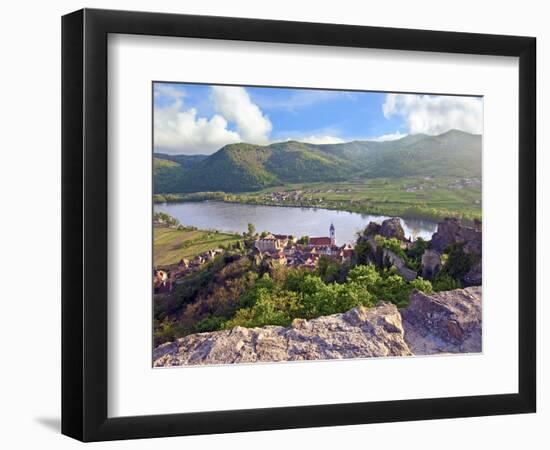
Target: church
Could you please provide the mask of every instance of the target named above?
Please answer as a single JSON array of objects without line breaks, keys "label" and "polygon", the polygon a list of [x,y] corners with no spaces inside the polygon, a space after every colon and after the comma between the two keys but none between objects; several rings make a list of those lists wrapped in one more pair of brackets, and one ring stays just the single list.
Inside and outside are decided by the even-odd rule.
[{"label": "church", "polygon": [[332,222],[329,229],[329,237],[309,237],[308,248],[320,254],[328,255],[332,255],[337,253],[340,249],[336,246],[335,237],[335,228]]}]

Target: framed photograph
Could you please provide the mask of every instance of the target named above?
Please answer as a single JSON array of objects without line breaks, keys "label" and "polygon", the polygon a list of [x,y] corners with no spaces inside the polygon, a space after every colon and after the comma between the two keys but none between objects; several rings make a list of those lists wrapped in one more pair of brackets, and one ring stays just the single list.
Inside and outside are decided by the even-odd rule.
[{"label": "framed photograph", "polygon": [[62,226],[62,433],[83,441],[93,441],[535,412],[536,114],[536,38],[310,23],[83,9],[63,17],[62,26]]}]

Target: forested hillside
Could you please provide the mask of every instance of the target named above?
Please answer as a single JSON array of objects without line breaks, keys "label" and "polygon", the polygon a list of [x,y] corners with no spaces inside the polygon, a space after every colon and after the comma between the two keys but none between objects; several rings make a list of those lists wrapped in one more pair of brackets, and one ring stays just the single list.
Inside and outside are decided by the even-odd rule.
[{"label": "forested hillside", "polygon": [[259,190],[267,187],[290,183],[325,181],[346,181],[361,178],[424,176],[481,177],[481,136],[452,130],[437,136],[431,136],[420,134],[407,136],[398,140],[381,142],[373,141],[356,141],[339,144],[317,145],[291,141],[262,146],[243,143],[227,145],[212,155],[171,155],[155,154],[155,193],[183,193],[209,191],[242,192]]}]

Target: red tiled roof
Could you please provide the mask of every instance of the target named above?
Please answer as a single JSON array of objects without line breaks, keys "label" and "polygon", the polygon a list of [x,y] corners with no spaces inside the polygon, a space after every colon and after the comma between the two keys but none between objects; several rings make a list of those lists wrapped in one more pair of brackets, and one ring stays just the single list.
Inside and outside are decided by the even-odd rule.
[{"label": "red tiled roof", "polygon": [[330,237],[311,237],[309,240],[309,244],[310,246],[314,246],[331,245],[331,241]]}]

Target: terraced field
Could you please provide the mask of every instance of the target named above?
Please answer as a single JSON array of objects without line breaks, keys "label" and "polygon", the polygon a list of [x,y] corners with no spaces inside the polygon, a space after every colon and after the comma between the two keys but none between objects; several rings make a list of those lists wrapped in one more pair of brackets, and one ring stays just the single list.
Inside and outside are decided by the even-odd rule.
[{"label": "terraced field", "polygon": [[206,230],[186,229],[180,230],[172,228],[154,227],[154,266],[165,266],[178,263],[183,258],[192,258],[197,255],[213,249],[233,243],[241,239],[239,235]]}]

